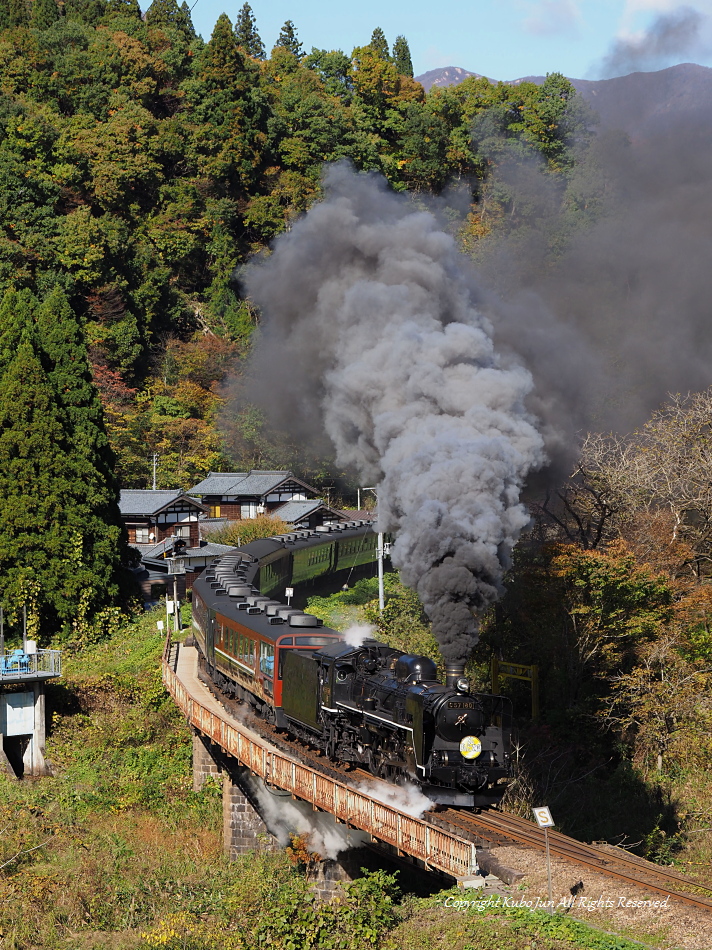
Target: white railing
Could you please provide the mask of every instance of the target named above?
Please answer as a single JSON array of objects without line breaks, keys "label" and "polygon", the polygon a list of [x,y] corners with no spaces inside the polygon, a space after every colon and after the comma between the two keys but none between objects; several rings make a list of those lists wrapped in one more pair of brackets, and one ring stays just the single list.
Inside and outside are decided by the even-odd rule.
[{"label": "white railing", "polygon": [[25,653],[21,648],[0,654],[0,679],[25,679],[57,677],[61,675],[61,650],[42,650],[32,653]]}]

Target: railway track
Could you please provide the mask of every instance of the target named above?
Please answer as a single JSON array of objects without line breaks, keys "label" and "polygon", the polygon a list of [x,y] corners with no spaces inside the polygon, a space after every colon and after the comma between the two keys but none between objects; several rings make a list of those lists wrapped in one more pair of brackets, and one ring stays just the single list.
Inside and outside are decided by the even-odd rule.
[{"label": "railway track", "polygon": [[[675,871],[657,866],[621,849],[609,849],[583,843],[558,832],[549,830],[549,846],[551,854],[566,861],[598,872],[627,884],[653,891],[707,912],[712,912],[712,900],[703,894],[712,895],[712,888],[701,884]],[[483,849],[513,845],[541,851],[545,850],[544,831],[529,820],[507,813],[491,810],[478,813],[439,806],[421,816],[431,825],[461,836]],[[244,722],[283,752],[296,757],[311,768],[361,790],[368,784],[375,786],[385,783],[363,770],[328,760],[324,756],[297,740],[289,739],[242,704],[225,697],[206,676],[202,681],[234,717]]]},{"label": "railway track", "polygon": [[[675,871],[655,865],[620,849],[609,849],[583,843],[558,832],[549,830],[550,854],[570,862],[588,868],[626,883],[654,891],[708,912],[712,912],[712,899],[703,895],[712,895],[712,888],[694,881]],[[472,840],[485,840],[496,846],[505,843],[545,851],[544,831],[526,819],[502,812],[487,811],[478,814],[450,809],[425,817],[437,826],[441,824],[460,833],[469,833],[475,836]]]}]

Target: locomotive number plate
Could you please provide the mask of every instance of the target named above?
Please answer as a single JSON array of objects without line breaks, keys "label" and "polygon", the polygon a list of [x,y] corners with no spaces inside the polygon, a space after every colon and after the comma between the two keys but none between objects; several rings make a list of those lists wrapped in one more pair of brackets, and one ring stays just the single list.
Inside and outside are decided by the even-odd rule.
[{"label": "locomotive number plate", "polygon": [[476,707],[475,703],[471,702],[457,701],[449,701],[446,708],[453,709],[475,709]]}]

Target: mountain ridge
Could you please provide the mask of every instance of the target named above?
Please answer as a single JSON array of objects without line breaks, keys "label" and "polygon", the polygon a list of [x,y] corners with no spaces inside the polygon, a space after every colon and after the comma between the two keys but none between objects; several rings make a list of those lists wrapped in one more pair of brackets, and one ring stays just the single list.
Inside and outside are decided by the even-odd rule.
[{"label": "mountain ridge", "polygon": [[[712,68],[690,63],[684,63],[654,72],[635,72],[625,76],[598,80],[571,79],[572,84],[599,115],[602,128],[623,128],[631,134],[637,134],[652,120],[672,119],[697,110],[712,99]],[[458,67],[445,67],[425,73],[415,78],[427,89],[457,85],[469,77],[481,75]],[[539,84],[544,81],[544,76],[529,76],[509,81],[505,84],[516,85],[528,81]]]}]

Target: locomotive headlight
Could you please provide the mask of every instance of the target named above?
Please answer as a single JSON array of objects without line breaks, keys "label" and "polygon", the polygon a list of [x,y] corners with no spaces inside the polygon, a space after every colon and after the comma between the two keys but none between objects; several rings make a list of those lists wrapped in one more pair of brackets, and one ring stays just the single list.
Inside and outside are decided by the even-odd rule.
[{"label": "locomotive headlight", "polygon": [[482,750],[481,742],[476,736],[466,736],[461,741],[459,747],[460,753],[465,759],[472,760],[478,757]]},{"label": "locomotive headlight", "polygon": [[459,677],[456,682],[456,691],[463,693],[468,693],[470,688],[469,681],[464,677]]}]

